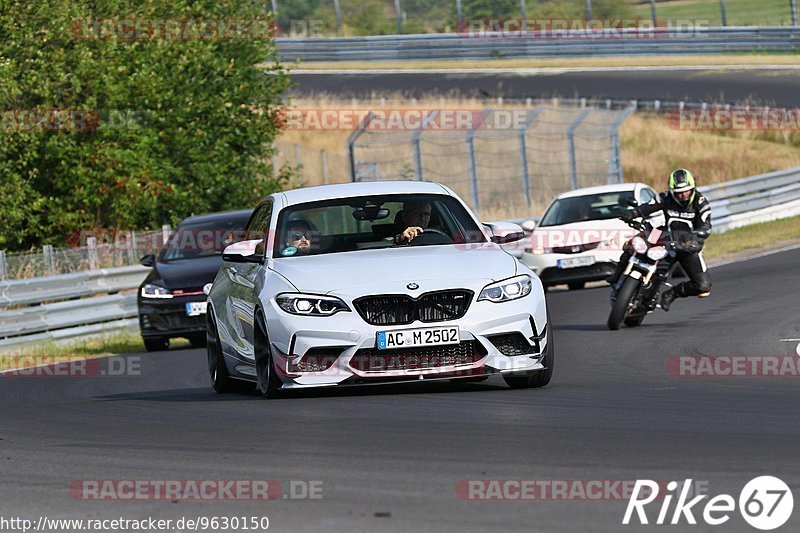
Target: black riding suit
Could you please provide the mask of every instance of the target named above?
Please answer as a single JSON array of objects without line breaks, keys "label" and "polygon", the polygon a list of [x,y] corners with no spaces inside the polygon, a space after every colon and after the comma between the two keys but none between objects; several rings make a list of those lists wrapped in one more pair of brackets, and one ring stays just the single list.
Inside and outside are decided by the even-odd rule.
[{"label": "black riding suit", "polygon": [[[648,216],[660,210],[664,212],[666,228],[671,232],[673,241],[680,242],[674,255],[670,254],[659,263],[658,271],[665,276],[675,262],[679,262],[690,279],[674,287],[674,294],[678,297],[694,296],[708,292],[712,286],[701,251],[705,240],[711,232],[711,211],[709,203],[697,190],[693,200],[685,206],[678,203],[668,191],[660,194],[659,200],[640,206],[641,215]],[[613,276],[609,280],[614,286],[627,266],[630,256],[626,246]]]}]

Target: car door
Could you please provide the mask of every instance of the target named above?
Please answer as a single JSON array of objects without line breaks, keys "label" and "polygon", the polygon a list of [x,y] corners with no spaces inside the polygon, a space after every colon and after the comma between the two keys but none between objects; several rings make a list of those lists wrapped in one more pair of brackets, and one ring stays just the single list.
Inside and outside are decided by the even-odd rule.
[{"label": "car door", "polygon": [[[237,338],[236,348],[241,358],[254,362],[254,321],[256,298],[256,279],[263,269],[265,264],[261,263],[246,263],[226,264],[226,274],[230,283],[230,317],[237,332]],[[253,240],[262,239],[262,243],[256,247],[256,254],[263,256],[265,251],[273,205],[271,199],[258,207],[246,231],[246,240]]]}]

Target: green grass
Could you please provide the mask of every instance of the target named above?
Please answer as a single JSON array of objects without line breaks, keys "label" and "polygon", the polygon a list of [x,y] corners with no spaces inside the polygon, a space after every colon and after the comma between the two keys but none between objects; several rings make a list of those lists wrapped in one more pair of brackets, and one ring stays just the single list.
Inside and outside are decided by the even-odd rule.
[{"label": "green grass", "polygon": [[[781,25],[787,25],[791,23],[790,1],[786,0],[725,0],[728,26]],[[712,26],[722,25],[722,20],[719,0],[676,0],[665,2],[658,2],[656,6],[656,20],[663,21],[687,20],[692,21],[707,21],[707,25]],[[638,17],[643,18],[651,18],[650,3],[643,3],[635,6]]]},{"label": "green grass", "polygon": [[708,259],[717,258],[742,252],[764,250],[789,243],[794,240],[800,239],[800,216],[751,225],[719,234],[712,234],[707,241],[704,251],[704,256]]}]

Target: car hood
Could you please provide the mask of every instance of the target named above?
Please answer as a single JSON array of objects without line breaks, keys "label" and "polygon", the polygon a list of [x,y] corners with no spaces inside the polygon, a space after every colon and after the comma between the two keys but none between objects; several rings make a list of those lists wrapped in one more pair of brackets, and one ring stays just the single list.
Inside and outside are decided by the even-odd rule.
[{"label": "car hood", "polygon": [[213,282],[223,261],[221,256],[209,256],[198,258],[179,260],[166,263],[158,261],[146,282],[151,282],[155,280],[160,280],[160,284],[171,290],[182,289],[196,289],[201,288],[206,284]]},{"label": "car hood", "polygon": [[272,268],[286,278],[301,291],[316,293],[343,293],[407,292],[406,285],[413,282],[419,284],[423,292],[444,287],[471,287],[515,276],[517,269],[517,260],[492,243],[463,246],[429,246],[390,248],[280,259],[274,260]]}]

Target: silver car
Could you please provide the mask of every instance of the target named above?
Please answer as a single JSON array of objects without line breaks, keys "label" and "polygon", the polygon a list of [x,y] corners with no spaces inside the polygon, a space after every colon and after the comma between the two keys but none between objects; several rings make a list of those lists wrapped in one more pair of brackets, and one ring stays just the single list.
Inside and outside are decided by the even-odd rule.
[{"label": "silver car", "polygon": [[438,380],[482,380],[499,372],[511,388],[540,387],[550,382],[554,360],[553,336],[541,282],[533,272],[498,246],[522,238],[522,228],[510,223],[481,224],[456,193],[437,183],[402,181],[340,184],[306,188],[273,194],[257,207],[246,227],[246,240],[232,245],[223,252],[224,261],[208,294],[208,362],[213,388],[224,393],[241,381],[256,382],[261,394],[272,398],[280,389]]}]

